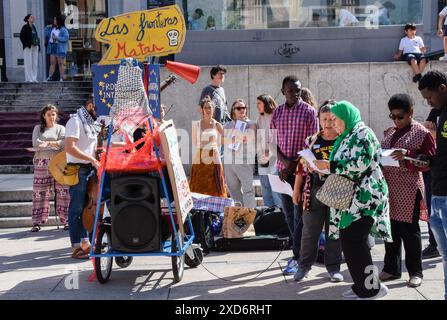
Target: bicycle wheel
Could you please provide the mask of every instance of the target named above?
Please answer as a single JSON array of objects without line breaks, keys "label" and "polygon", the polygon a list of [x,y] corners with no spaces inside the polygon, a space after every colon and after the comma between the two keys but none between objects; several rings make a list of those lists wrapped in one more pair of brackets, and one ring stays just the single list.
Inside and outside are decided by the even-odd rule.
[{"label": "bicycle wheel", "polygon": [[[180,256],[173,256],[171,257],[172,267],[174,278],[174,283],[177,283],[181,281],[183,276],[184,270],[184,266],[185,256],[184,254]],[[179,249],[183,247],[183,238],[179,229],[177,232],[178,233],[179,241],[179,247],[177,243],[175,235],[174,232],[171,237],[172,252],[174,253],[178,251]]]},{"label": "bicycle wheel", "polygon": [[[99,282],[103,284],[109,280],[111,274],[113,261],[113,257],[95,257],[95,265],[96,275]],[[104,254],[112,250],[111,241],[111,234],[109,228],[100,228],[97,239],[95,249],[95,254]]]}]

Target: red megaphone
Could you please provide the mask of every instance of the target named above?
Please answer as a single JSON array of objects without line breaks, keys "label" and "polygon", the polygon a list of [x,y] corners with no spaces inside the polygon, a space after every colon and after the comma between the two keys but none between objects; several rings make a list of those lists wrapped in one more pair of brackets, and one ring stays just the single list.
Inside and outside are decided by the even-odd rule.
[{"label": "red megaphone", "polygon": [[169,70],[176,74],[182,78],[188,81],[192,84],[194,84],[197,80],[199,76],[200,72],[200,67],[195,65],[188,64],[182,63],[177,62],[167,61],[165,66]]}]

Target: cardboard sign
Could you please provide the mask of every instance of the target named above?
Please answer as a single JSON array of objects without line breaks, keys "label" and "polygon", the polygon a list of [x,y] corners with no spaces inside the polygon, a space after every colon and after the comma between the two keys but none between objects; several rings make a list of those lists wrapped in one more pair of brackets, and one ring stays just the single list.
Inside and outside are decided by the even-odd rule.
[{"label": "cardboard sign", "polygon": [[161,110],[160,101],[160,64],[150,64],[148,67],[148,98],[149,106],[151,110],[154,117],[160,119],[161,115],[160,108]]},{"label": "cardboard sign", "polygon": [[111,45],[109,49],[105,54],[99,64],[101,65],[114,64],[118,64],[121,59],[132,57],[137,59],[141,62],[146,61],[149,56],[156,57],[163,56],[180,52],[184,44],[185,39],[186,27],[185,21],[182,13],[177,5],[173,5],[150,10],[138,11],[120,15],[102,20],[96,30],[95,37],[97,41]]},{"label": "cardboard sign", "polygon": [[[177,221],[185,222],[187,215],[193,208],[193,200],[191,194],[187,177],[182,164],[179,152],[178,137],[173,121],[171,120],[164,123],[159,128],[161,142],[171,183],[173,190],[177,214]],[[183,231],[183,224],[179,224],[179,228]]]}]

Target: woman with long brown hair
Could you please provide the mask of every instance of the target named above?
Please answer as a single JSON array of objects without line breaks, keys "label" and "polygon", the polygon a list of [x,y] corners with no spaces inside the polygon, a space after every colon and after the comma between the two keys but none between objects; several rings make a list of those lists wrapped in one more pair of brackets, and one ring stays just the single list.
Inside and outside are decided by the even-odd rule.
[{"label": "woman with long brown hair", "polygon": [[256,119],[257,133],[257,145],[258,167],[258,173],[260,178],[262,193],[264,201],[264,205],[268,207],[275,206],[281,207],[281,200],[279,194],[272,191],[268,177],[268,174],[275,174],[276,153],[274,140],[274,136],[270,130],[270,126],[273,115],[273,113],[277,107],[277,104],[271,95],[263,94],[257,97],[257,104],[256,104],[259,114],[257,121]]},{"label": "woman with long brown hair", "polygon": [[190,191],[220,197],[226,197],[226,190],[222,164],[220,156],[221,144],[221,137],[223,133],[223,126],[213,118],[215,109],[215,105],[209,96],[205,96],[200,103],[201,119],[193,124],[193,143],[196,149],[191,170],[190,179]]},{"label": "woman with long brown hair", "polygon": [[54,156],[64,148],[65,128],[57,123],[58,114],[58,110],[55,106],[48,104],[40,111],[40,124],[35,126],[32,137],[33,145],[35,151],[35,155],[33,160],[34,168],[33,193],[32,218],[33,226],[30,232],[36,232],[40,230],[40,225],[46,223],[48,219],[50,211],[50,201],[54,192],[55,194],[55,202],[56,212],[64,226],[64,230],[68,230],[67,220],[68,214],[69,196],[68,187],[60,185],[51,175],[48,169],[49,163]]}]

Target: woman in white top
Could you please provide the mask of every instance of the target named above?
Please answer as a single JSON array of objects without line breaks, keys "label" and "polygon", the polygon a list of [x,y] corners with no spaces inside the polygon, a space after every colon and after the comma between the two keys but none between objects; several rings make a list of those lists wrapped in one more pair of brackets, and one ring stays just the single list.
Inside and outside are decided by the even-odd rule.
[{"label": "woman in white top", "polygon": [[193,144],[196,149],[193,160],[190,176],[190,190],[193,192],[220,197],[227,197],[222,164],[220,156],[221,142],[221,137],[223,134],[223,126],[213,118],[215,107],[214,103],[209,96],[205,96],[200,103],[202,118],[193,124],[192,132],[193,136]]},{"label": "woman in white top", "polygon": [[270,207],[274,205],[280,207],[281,205],[281,200],[278,194],[272,191],[267,174],[275,174],[275,164],[276,160],[275,153],[276,151],[273,142],[273,135],[270,130],[270,124],[275,108],[276,110],[277,105],[274,99],[269,95],[264,94],[257,97],[257,107],[259,114],[259,116],[256,122],[257,130],[257,144],[258,166],[258,172],[260,177],[262,193],[264,202],[264,205]]},{"label": "woman in white top", "polygon": [[33,161],[34,167],[33,193],[32,216],[33,227],[30,232],[36,232],[40,230],[40,225],[48,221],[50,210],[50,203],[53,193],[55,193],[55,204],[56,212],[64,226],[64,230],[68,230],[68,226],[66,223],[68,219],[68,209],[70,198],[67,186],[59,185],[51,175],[48,169],[48,165],[52,158],[64,148],[65,132],[65,128],[57,123],[58,109],[54,106],[50,104],[44,107],[40,113],[40,124],[35,126],[32,138],[33,146],[36,151]]},{"label": "woman in white top", "polygon": [[[231,108],[231,117],[232,121],[225,124],[224,141],[224,164],[225,177],[230,195],[235,202],[239,202],[245,207],[252,208],[256,208],[256,203],[253,185],[253,178],[256,148],[256,124],[247,117],[247,106],[244,100],[238,98],[233,104]],[[246,130],[237,130],[243,126]]]}]

